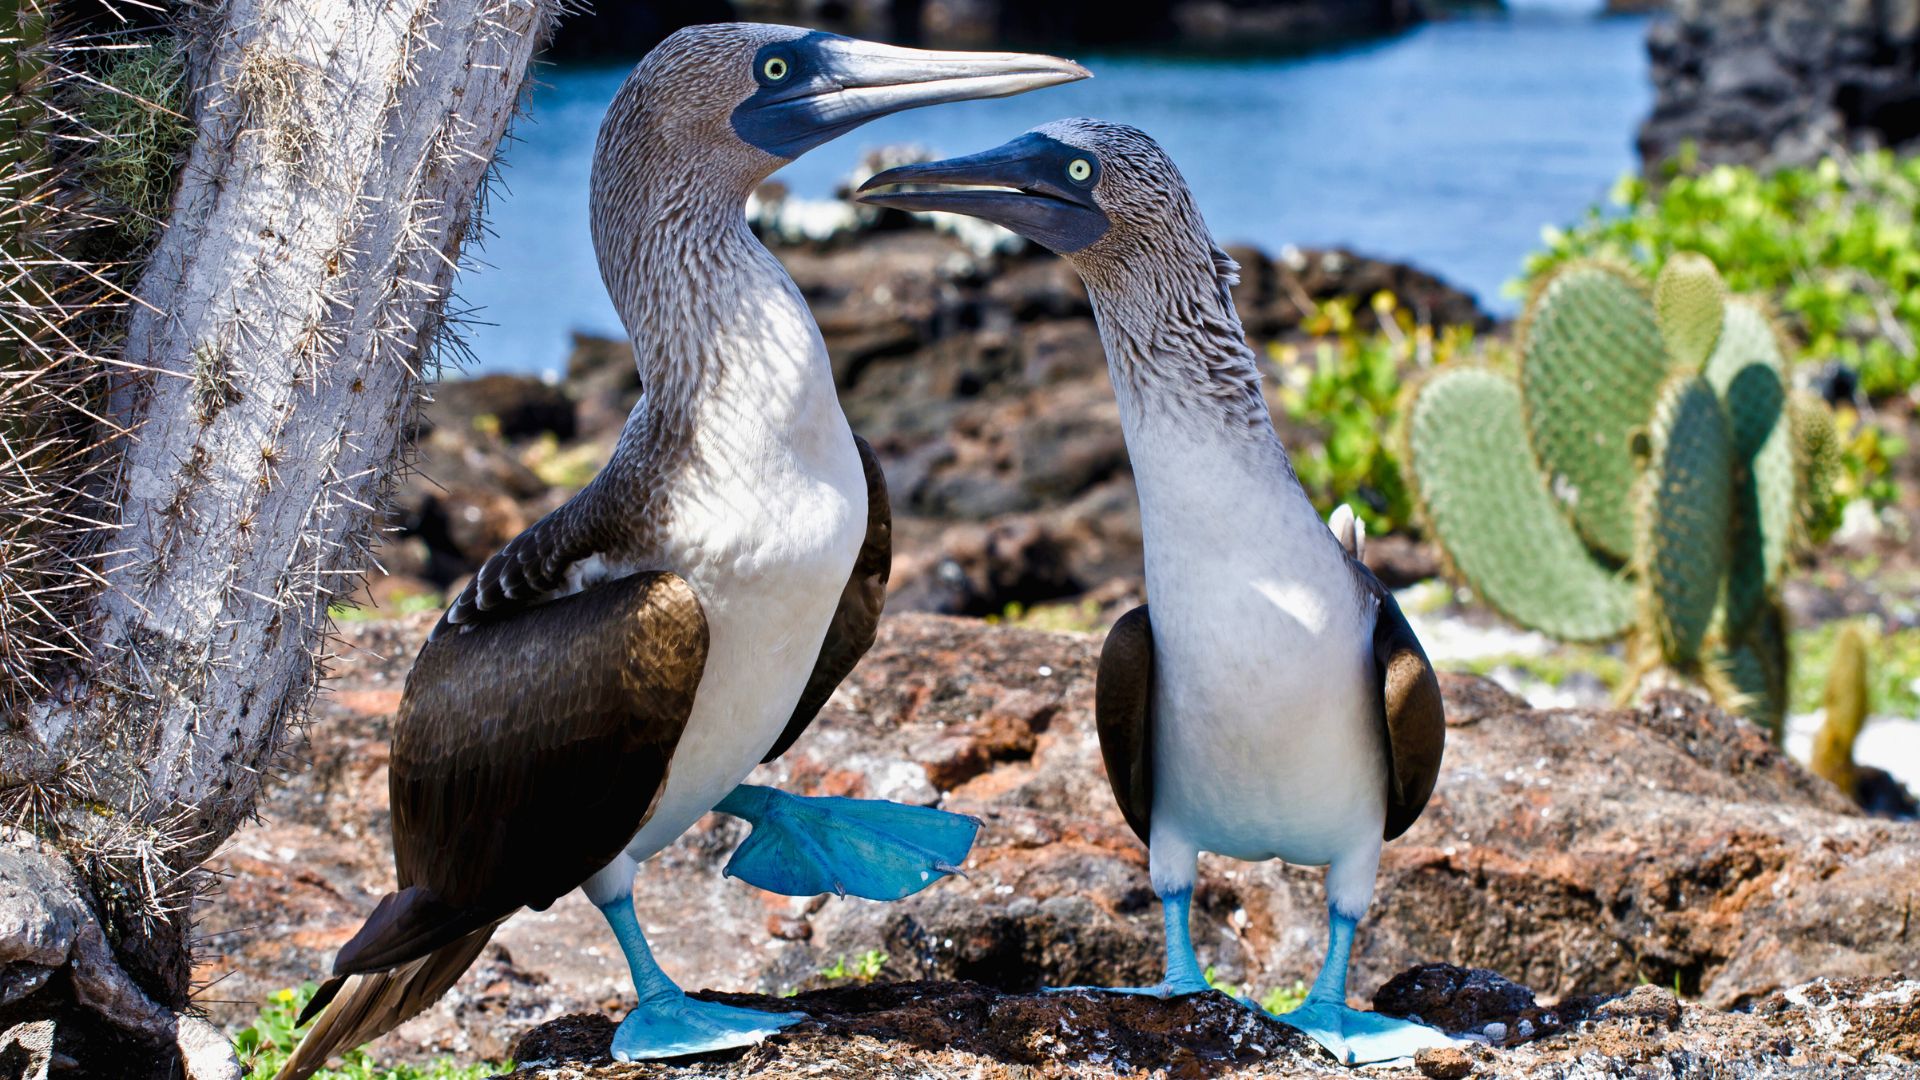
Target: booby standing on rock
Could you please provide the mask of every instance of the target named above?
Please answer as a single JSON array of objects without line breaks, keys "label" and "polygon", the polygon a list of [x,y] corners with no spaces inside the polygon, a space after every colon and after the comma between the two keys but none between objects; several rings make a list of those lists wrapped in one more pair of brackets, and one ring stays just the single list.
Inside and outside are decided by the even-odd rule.
[{"label": "booby standing on rock", "polygon": [[334,974],[307,1011],[325,1010],[280,1077],[306,1078],[332,1054],[387,1032],[446,992],[506,917],[581,887],[608,918],[629,963],[640,1001],[613,1040],[618,1059],[673,1056],[748,1044],[800,1018],[689,999],[652,960],[630,901],[636,867],[716,807],[754,824],[726,870],[764,889],[796,895],[835,892],[895,900],[954,870],[968,852],[978,822],[932,809],[835,798],[800,798],[740,782],[793,743],[873,640],[890,564],[890,519],[884,482],[871,450],[848,430],[821,337],[795,284],[746,226],[746,198],[778,166],[868,120],[909,107],[1011,94],[1087,77],[1082,67],[1046,56],[913,51],[788,27],[726,23],[680,30],[647,55],[616,95],[599,135],[592,175],[592,233],[602,273],[631,337],[644,388],[607,466],[581,492],[492,557],[438,625],[409,676],[392,743],[391,794],[398,884],[336,958]]},{"label": "booby standing on rock", "polygon": [[903,209],[964,213],[999,223],[1064,255],[1085,280],[1095,311],[1141,500],[1148,604],[1123,615],[1105,641],[1097,678],[1097,724],[1109,779],[1127,822],[1149,847],[1152,884],[1163,902],[1167,945],[1166,980],[1145,992],[1169,995],[1208,989],[1189,939],[1189,905],[1199,851],[1328,867],[1330,947],[1304,1007],[1285,1017],[1348,1063],[1397,1058],[1448,1041],[1438,1031],[1346,1007],[1346,974],[1354,927],[1370,903],[1382,844],[1409,828],[1426,804],[1439,766],[1445,729],[1437,680],[1392,596],[1357,558],[1359,536],[1346,546],[1318,517],[1295,477],[1260,392],[1260,377],[1231,300],[1237,267],[1215,244],[1179,172],[1157,144],[1135,128],[1089,120],[1057,121],[980,155],[890,169],[871,178],[862,191],[900,183],[957,185],[956,189],[865,194],[864,201]]}]

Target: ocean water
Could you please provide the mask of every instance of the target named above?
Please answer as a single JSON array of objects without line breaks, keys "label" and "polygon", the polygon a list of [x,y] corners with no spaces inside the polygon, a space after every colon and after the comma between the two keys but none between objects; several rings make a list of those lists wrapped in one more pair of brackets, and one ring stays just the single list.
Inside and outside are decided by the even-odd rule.
[{"label": "ocean water", "polygon": [[[803,157],[776,176],[800,196],[826,196],[869,146],[914,142],[946,155],[983,150],[1040,123],[1065,116],[1092,116],[1133,124],[1155,136],[1179,163],[1218,238],[1265,247],[1338,245],[1419,265],[1474,293],[1494,311],[1513,310],[1501,291],[1548,224],[1566,224],[1600,201],[1619,174],[1634,169],[1633,130],[1651,107],[1642,18],[1602,18],[1557,3],[1421,26],[1401,35],[1301,57],[1218,60],[1130,55],[1080,55],[1096,78],[1015,98],[948,105],[886,117]],[[545,68],[528,117],[516,124],[478,268],[461,276],[459,296],[478,322],[468,334],[479,370],[556,372],[564,362],[569,331],[621,332],[594,263],[587,225],[586,194],[593,143],[601,115],[630,65]]]}]

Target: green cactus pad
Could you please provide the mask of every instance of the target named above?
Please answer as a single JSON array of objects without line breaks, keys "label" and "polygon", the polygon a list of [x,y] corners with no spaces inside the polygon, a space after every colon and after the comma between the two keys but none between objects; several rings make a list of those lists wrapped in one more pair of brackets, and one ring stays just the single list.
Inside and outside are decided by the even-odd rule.
[{"label": "green cactus pad", "polygon": [[1741,639],[1768,590],[1776,586],[1787,565],[1798,514],[1799,498],[1791,429],[1787,416],[1786,360],[1771,319],[1758,305],[1741,297],[1726,302],[1724,328],[1704,373],[1723,403],[1732,435],[1735,467],[1731,548],[1725,603],[1726,631],[1730,639]]},{"label": "green cactus pad", "polygon": [[1670,358],[1676,365],[1688,370],[1698,370],[1712,353],[1720,335],[1725,307],[1726,289],[1712,262],[1704,256],[1691,252],[1677,252],[1668,259],[1657,278],[1654,291],[1656,318]]},{"label": "green cactus pad", "polygon": [[1408,465],[1425,515],[1456,571],[1492,606],[1515,621],[1568,641],[1599,641],[1618,637],[1630,624],[1634,607],[1631,585],[1591,556],[1532,463],[1517,385],[1489,370],[1463,368],[1441,372],[1420,389],[1408,410],[1405,433]]},{"label": "green cactus pad", "polygon": [[1795,462],[1799,512],[1796,521],[1796,541],[1804,545],[1826,539],[1838,525],[1841,510],[1837,484],[1840,474],[1843,449],[1832,411],[1820,398],[1806,391],[1799,391],[1789,397],[1789,415],[1793,454]]},{"label": "green cactus pad", "polygon": [[[1737,705],[1741,713],[1767,729],[1776,743],[1782,738],[1788,702],[1790,661],[1784,610],[1771,599],[1763,607],[1745,639],[1732,646],[1718,649],[1712,661],[1715,677],[1709,681],[1724,705]],[[1738,701],[1727,700],[1728,694],[1737,695]]]},{"label": "green cactus pad", "polygon": [[1637,498],[1643,624],[1659,644],[1664,660],[1679,669],[1693,668],[1714,621],[1728,564],[1733,462],[1732,443],[1725,415],[1711,386],[1699,375],[1680,375],[1669,382],[1660,395],[1649,426],[1650,460]]},{"label": "green cactus pad", "polygon": [[1669,366],[1652,303],[1640,282],[1625,272],[1604,265],[1573,263],[1554,275],[1537,295],[1527,317],[1520,377],[1531,444],[1552,490],[1568,505],[1579,534],[1595,549],[1620,562],[1632,558],[1634,534],[1631,494],[1638,470],[1630,444],[1633,432],[1644,427]]}]

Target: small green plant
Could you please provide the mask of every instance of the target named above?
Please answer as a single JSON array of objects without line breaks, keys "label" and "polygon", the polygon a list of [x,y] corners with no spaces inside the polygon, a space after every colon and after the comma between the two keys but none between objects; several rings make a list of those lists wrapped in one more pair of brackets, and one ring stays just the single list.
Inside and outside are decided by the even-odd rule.
[{"label": "small green plant", "polygon": [[[1296,980],[1291,986],[1270,988],[1257,1002],[1260,1008],[1276,1015],[1292,1011],[1304,1003],[1309,989],[1304,982]],[[1243,987],[1218,977],[1214,968],[1210,966],[1203,971],[1203,977],[1210,988],[1236,999],[1252,999],[1253,991],[1251,986]]]},{"label": "small green plant", "polygon": [[1305,1003],[1309,987],[1302,981],[1296,980],[1290,987],[1273,987],[1259,1001],[1261,1008],[1270,1013],[1278,1015],[1293,1011]]},{"label": "small green plant", "polygon": [[1056,632],[1095,632],[1104,630],[1108,624],[1101,614],[1100,605],[1096,601],[1084,600],[1077,603],[1061,603],[1041,604],[1029,607],[1017,601],[1008,603],[999,615],[989,615],[985,621],[1028,629]]},{"label": "small green plant", "polygon": [[1322,440],[1295,449],[1291,454],[1297,477],[1323,516],[1341,503],[1350,503],[1374,536],[1404,529],[1413,508],[1397,451],[1389,436],[1397,416],[1404,370],[1429,367],[1470,350],[1474,341],[1470,327],[1452,327],[1437,332],[1430,325],[1418,324],[1392,293],[1380,292],[1369,301],[1381,330],[1363,333],[1356,322],[1353,300],[1337,299],[1319,305],[1302,326],[1315,339],[1308,344],[1278,343],[1269,347],[1269,356],[1278,369],[1277,394],[1279,407],[1290,422],[1319,430]]},{"label": "small green plant", "polygon": [[838,957],[835,964],[821,970],[818,975],[824,980],[836,982],[844,981],[871,982],[881,974],[890,958],[886,952],[879,950],[869,950],[859,955],[850,966],[844,953]]},{"label": "small green plant", "polygon": [[184,56],[178,43],[165,37],[128,50],[108,52],[109,61],[88,86],[81,100],[80,119],[91,143],[83,159],[90,186],[116,209],[116,228],[127,242],[138,247],[151,237],[164,222],[182,155],[192,138],[192,128],[184,113]]},{"label": "small green plant", "polygon": [[1920,377],[1920,160],[1883,153],[1833,157],[1808,168],[1785,169],[1763,174],[1745,167],[1721,166],[1699,172],[1684,156],[1657,185],[1632,174],[1615,184],[1612,213],[1595,208],[1575,227],[1543,231],[1545,249],[1527,258],[1525,277],[1537,282],[1567,263],[1598,257],[1627,260],[1643,268],[1658,266],[1677,251],[1699,251],[1721,267],[1734,290],[1766,294],[1794,324],[1811,357],[1840,359],[1859,370],[1863,391],[1875,397],[1911,394]]},{"label": "small green plant", "polygon": [[1627,637],[1634,659],[1625,690],[1658,664],[1701,679],[1717,697],[1779,732],[1786,707],[1787,629],[1777,593],[1794,545],[1813,541],[1834,491],[1832,420],[1822,403],[1788,396],[1789,347],[1760,302],[1729,295],[1713,264],[1696,253],[1679,253],[1668,261],[1651,291],[1632,270],[1599,261],[1568,263],[1543,282],[1525,313],[1518,377],[1481,368],[1444,369],[1417,390],[1400,434],[1421,509],[1455,572],[1508,618],[1564,640],[1591,643]]},{"label": "small green plant", "polygon": [[[248,1080],[270,1080],[292,1054],[305,1030],[296,1024],[299,1014],[318,988],[312,982],[295,989],[282,989],[270,997],[253,1024],[234,1035],[234,1046]],[[375,1062],[365,1051],[356,1049],[342,1056],[334,1066],[315,1074],[315,1080],[482,1080],[514,1071],[511,1063],[460,1065],[445,1057],[423,1065],[386,1065]]]}]

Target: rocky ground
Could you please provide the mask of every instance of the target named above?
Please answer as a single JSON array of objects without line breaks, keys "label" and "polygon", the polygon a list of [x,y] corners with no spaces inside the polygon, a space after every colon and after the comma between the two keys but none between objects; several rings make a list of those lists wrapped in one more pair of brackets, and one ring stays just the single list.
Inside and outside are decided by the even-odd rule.
[{"label": "rocky ground", "polygon": [[[1863,818],[1746,724],[1675,693],[1637,710],[1534,710],[1487,680],[1449,675],[1449,747],[1438,793],[1419,825],[1388,848],[1353,963],[1355,994],[1504,1043],[1545,1035],[1522,1050],[1474,1050],[1486,1075],[1579,1075],[1575,1062],[1644,1062],[1685,1076],[1718,1061],[1733,1075],[1783,1075],[1795,1063],[1898,1072],[1916,1058],[1916,985],[1897,980],[1920,969],[1920,931],[1913,928],[1920,826]],[[688,985],[767,995],[818,990],[793,1002],[824,1020],[742,1058],[691,1065],[696,1074],[817,1071],[824,1075],[1101,1075],[1094,1053],[1200,1076],[1243,1065],[1255,1075],[1301,1075],[1315,1059],[1279,1029],[1219,1002],[1193,1001],[1149,1018],[1130,1003],[1021,996],[1042,985],[1139,983],[1158,976],[1159,918],[1140,849],[1105,790],[1090,711],[1096,639],[924,615],[900,615],[797,748],[755,778],[799,792],[885,797],[975,814],[987,823],[965,873],[898,904],[763,895],[718,873],[744,827],[711,817],[642,872],[636,902],[663,964]],[[228,886],[202,910],[204,1002],[224,1024],[244,1023],[270,992],[316,976],[392,878],[386,843],[385,739],[406,667],[432,616],[351,626],[346,661],[321,707],[303,762],[221,860]],[[632,993],[596,911],[572,895],[545,912],[516,915],[453,994],[376,1049],[386,1057],[580,1058],[552,1075],[655,1075],[660,1069],[590,1071],[608,1036],[600,1019],[536,1027],[564,1014],[617,1015]],[[1195,897],[1195,938],[1204,964],[1254,996],[1313,977],[1324,943],[1321,871],[1208,858]],[[1436,970],[1380,998],[1394,976],[1433,963],[1488,969],[1531,989],[1537,1011],[1497,984]],[[1506,1013],[1460,1012],[1493,996]],[[1646,987],[1603,1008],[1590,999]],[[894,980],[941,982],[885,989]]]}]

